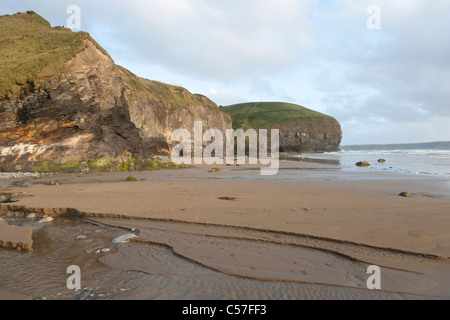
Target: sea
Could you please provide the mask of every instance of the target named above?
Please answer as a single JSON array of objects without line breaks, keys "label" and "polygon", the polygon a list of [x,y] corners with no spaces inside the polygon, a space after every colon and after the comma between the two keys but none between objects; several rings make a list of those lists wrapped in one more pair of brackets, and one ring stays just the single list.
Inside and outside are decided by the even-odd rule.
[{"label": "sea", "polygon": [[[341,150],[337,152],[333,152],[317,154],[301,154],[298,156],[319,159],[327,159],[339,161],[343,171],[356,171],[360,170],[383,171],[387,171],[420,176],[434,176],[450,180],[450,141],[448,142],[438,142],[407,144],[351,145],[341,146]],[[360,161],[366,161],[372,165],[367,168],[359,168],[355,164]],[[378,162],[379,159],[383,159],[387,162]]]}]

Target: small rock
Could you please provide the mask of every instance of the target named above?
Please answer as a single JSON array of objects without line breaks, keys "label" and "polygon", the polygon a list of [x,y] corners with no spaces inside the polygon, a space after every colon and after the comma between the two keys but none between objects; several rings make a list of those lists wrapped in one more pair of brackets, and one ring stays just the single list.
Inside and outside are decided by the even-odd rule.
[{"label": "small rock", "polygon": [[29,220],[36,219],[37,215],[36,213],[31,213],[25,216],[25,218]]},{"label": "small rock", "polygon": [[354,165],[361,167],[367,167],[372,165],[368,162],[366,161],[365,161],[360,161],[358,162]]},{"label": "small rock", "polygon": [[380,158],[379,160],[378,158],[378,162],[381,163],[385,163],[388,161],[385,159]]},{"label": "small rock", "polygon": [[128,176],[126,179],[126,181],[140,181],[138,179],[132,176]]},{"label": "small rock", "polygon": [[410,194],[407,192],[402,192],[398,195],[400,196],[405,197],[410,197]]},{"label": "small rock", "polygon": [[2,218],[0,218],[0,223],[7,223],[5,222],[7,221]]},{"label": "small rock", "polygon": [[210,172],[220,172],[220,169],[216,168],[212,168],[212,169],[208,171]]},{"label": "small rock", "polygon": [[76,240],[83,240],[87,239],[87,236],[85,235],[80,235],[76,237]]},{"label": "small rock", "polygon": [[217,199],[224,200],[228,200],[229,201],[236,200],[236,198],[234,197],[220,197]]},{"label": "small rock", "polygon": [[57,182],[53,181],[52,181],[45,182],[45,185],[49,185],[58,186],[59,184]]},{"label": "small rock", "polygon": [[117,237],[113,239],[112,238],[112,243],[126,243],[131,239],[137,237],[135,234],[126,234]]},{"label": "small rock", "polygon": [[45,223],[52,222],[54,219],[52,217],[46,216],[48,217],[44,217],[37,222],[41,223]]},{"label": "small rock", "polygon": [[109,248],[99,248],[93,252],[96,254],[107,253],[111,251],[111,249]]},{"label": "small rock", "polygon": [[33,184],[30,180],[26,179],[27,180],[22,180],[15,183],[16,186],[19,187],[29,187],[33,186]]},{"label": "small rock", "polygon": [[11,196],[0,196],[0,203],[10,203],[12,198]]},{"label": "small rock", "polygon": [[90,300],[90,299],[94,293],[93,291],[87,288],[86,288],[78,295],[77,300]]},{"label": "small rock", "polygon": [[13,212],[9,212],[5,214],[5,217],[14,217],[14,213]]},{"label": "small rock", "polygon": [[94,254],[98,253],[95,251],[102,249],[97,246],[94,247],[89,248],[85,249],[84,248],[84,252],[87,254]]}]

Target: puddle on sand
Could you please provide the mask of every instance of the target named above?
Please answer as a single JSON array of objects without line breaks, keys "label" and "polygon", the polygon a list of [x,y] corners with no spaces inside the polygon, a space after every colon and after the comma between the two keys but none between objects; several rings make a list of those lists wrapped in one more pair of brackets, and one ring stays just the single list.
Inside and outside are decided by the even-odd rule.
[{"label": "puddle on sand", "polygon": [[[109,248],[113,253],[117,246],[111,243],[112,238],[128,232],[122,229],[100,226],[77,219],[59,217],[50,223],[46,223],[44,227],[33,231],[33,252],[20,252],[10,249],[0,249],[0,288],[25,295],[35,299],[75,299],[82,293],[67,289],[66,283],[67,279],[71,274],[66,273],[69,265],[78,265],[81,270],[81,282],[82,288],[87,288],[94,293],[94,297],[113,298],[115,291],[122,289],[122,293],[127,291],[128,275],[118,270],[114,270],[98,262],[98,258],[105,254],[94,254],[95,248]],[[3,217],[9,224],[20,225],[32,223],[22,218]],[[76,240],[79,235],[87,236],[85,240]]]},{"label": "puddle on sand", "polygon": [[[28,296],[33,299],[64,300],[78,299],[81,295],[88,299],[220,299],[358,299],[391,299],[418,298],[408,295],[388,294],[348,288],[308,284],[270,282],[238,278],[220,273],[193,263],[173,254],[172,251],[163,246],[137,243],[113,245],[110,239],[129,232],[129,230],[93,224],[84,220],[60,217],[34,233],[34,252],[24,253],[9,249],[0,249],[0,288]],[[138,250],[148,250],[154,258],[155,273],[151,274],[137,271],[120,271],[99,262],[99,258],[117,252],[119,246],[125,246],[142,247]],[[67,289],[66,282],[69,276],[66,272],[69,265],[78,265],[81,270],[81,287],[89,289],[77,292]],[[85,253],[98,247],[112,249],[109,253],[101,254]],[[21,224],[26,220],[10,217],[2,217],[11,224]],[[86,240],[76,240],[79,235],[86,235]]]}]

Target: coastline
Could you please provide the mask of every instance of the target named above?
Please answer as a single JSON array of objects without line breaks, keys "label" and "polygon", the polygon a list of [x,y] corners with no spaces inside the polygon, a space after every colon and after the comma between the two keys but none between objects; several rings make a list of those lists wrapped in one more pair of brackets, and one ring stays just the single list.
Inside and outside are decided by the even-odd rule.
[{"label": "coastline", "polygon": [[[257,165],[219,166],[220,172],[209,173],[212,166],[202,165],[187,169],[161,171],[47,175],[29,180],[40,187],[23,188],[9,186],[7,192],[26,193],[17,203],[1,204],[3,214],[17,206],[25,206],[27,210],[55,216],[67,213],[82,215],[100,223],[141,230],[134,246],[144,242],[166,246],[176,254],[228,275],[247,278],[296,283],[316,283],[364,288],[364,270],[361,266],[355,267],[353,260],[365,266],[371,263],[386,266],[385,277],[391,279],[386,291],[446,297],[450,296],[445,281],[449,278],[450,236],[449,200],[442,196],[448,195],[447,184],[435,179],[418,179],[389,173],[341,172],[338,165],[313,162],[286,161],[281,160],[279,174],[275,177],[260,177]],[[306,270],[292,271],[270,262],[298,257],[318,273]],[[225,248],[235,245],[243,256],[251,256],[255,259],[241,259],[233,264],[229,260],[231,253],[221,254],[212,249],[218,246]],[[116,265],[118,261],[124,261],[125,247],[108,256],[110,266],[126,269],[124,265]],[[334,279],[332,269],[323,267],[332,254],[345,257],[334,264],[341,273]],[[144,270],[152,269],[152,264],[146,259],[133,262]],[[155,240],[155,223],[165,231]],[[203,233],[207,234],[214,246],[204,245]],[[408,191],[412,195],[409,199],[397,196],[401,191]],[[136,182],[125,182],[126,177],[131,174],[140,180]],[[191,242],[195,248],[188,252],[182,246]],[[264,270],[256,270],[253,264],[268,266]],[[210,229],[209,233],[205,231],[187,232],[192,229]],[[59,185],[44,185],[49,179]],[[280,250],[282,243],[293,248]],[[125,254],[132,266],[133,256]],[[424,276],[410,278],[415,272]],[[257,244],[248,245],[249,237]],[[434,283],[432,288],[424,283]],[[414,285],[423,286],[415,290]],[[408,271],[398,273],[397,269]]]}]

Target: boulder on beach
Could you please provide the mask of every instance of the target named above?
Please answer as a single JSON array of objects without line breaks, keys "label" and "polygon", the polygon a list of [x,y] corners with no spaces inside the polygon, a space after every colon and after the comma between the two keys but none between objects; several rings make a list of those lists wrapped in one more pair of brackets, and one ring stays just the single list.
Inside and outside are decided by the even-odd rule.
[{"label": "boulder on beach", "polygon": [[54,219],[51,217],[48,216],[46,217],[41,218],[38,222],[41,223],[45,223],[52,222]]},{"label": "boulder on beach", "polygon": [[77,300],[92,300],[94,295],[95,295],[94,291],[88,288],[84,288],[79,295],[78,294]]},{"label": "boulder on beach", "polygon": [[372,165],[368,162],[366,161],[365,161],[360,161],[358,162],[354,165],[361,167],[367,167]]},{"label": "boulder on beach", "polygon": [[0,203],[10,203],[11,201],[11,199],[12,197],[8,195],[9,196],[0,196]]},{"label": "boulder on beach", "polygon": [[24,180],[23,180],[13,183],[16,185],[14,186],[21,187],[25,187],[27,188],[33,186],[33,184],[30,180],[26,179]]},{"label": "boulder on beach", "polygon": [[37,214],[35,213],[31,213],[25,216],[25,218],[29,220],[32,220],[37,218]]},{"label": "boulder on beach", "polygon": [[378,158],[378,162],[381,163],[385,163],[388,161],[385,159],[380,158],[379,160]]},{"label": "boulder on beach", "polygon": [[406,192],[402,192],[398,195],[400,196],[405,197],[410,197],[410,193]]}]

